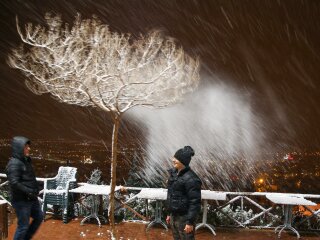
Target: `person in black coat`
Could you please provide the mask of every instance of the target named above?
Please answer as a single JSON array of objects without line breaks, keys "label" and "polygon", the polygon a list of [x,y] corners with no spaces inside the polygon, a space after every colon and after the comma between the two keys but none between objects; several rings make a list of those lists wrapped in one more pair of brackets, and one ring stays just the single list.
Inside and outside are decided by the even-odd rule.
[{"label": "person in black coat", "polygon": [[[6,172],[9,182],[11,194],[11,201],[12,205],[15,210],[18,219],[17,228],[14,236],[14,240],[24,240],[31,239],[41,224],[43,219],[43,215],[37,196],[39,192],[35,174],[31,163],[30,152],[30,140],[21,136],[13,137],[12,146],[12,156],[9,161],[6,168]],[[33,220],[30,225],[30,216]]]},{"label": "person in black coat", "polygon": [[169,214],[166,219],[167,223],[171,224],[174,240],[193,240],[195,232],[195,221],[201,209],[201,180],[197,175],[189,166],[192,156],[194,156],[194,150],[190,146],[186,146],[178,150],[175,154],[172,161],[173,161],[174,168],[169,170],[170,175],[168,180],[167,209]]}]

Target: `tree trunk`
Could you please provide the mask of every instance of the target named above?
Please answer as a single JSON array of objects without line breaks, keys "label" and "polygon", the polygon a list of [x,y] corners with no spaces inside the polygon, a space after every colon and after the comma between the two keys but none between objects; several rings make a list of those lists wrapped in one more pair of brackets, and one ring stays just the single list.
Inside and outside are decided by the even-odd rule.
[{"label": "tree trunk", "polygon": [[121,117],[117,116],[114,119],[113,129],[112,142],[112,146],[111,167],[111,176],[110,185],[109,206],[109,221],[111,228],[112,236],[115,237],[115,227],[114,218],[115,202],[114,193],[115,195],[116,179],[117,158],[117,150],[118,136],[118,132],[120,124],[120,118]]}]

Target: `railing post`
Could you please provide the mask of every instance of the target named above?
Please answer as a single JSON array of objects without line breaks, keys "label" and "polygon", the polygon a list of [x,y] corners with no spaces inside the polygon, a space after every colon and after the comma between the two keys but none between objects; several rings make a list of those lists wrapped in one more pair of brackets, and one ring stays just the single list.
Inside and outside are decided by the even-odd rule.
[{"label": "railing post", "polygon": [[7,205],[7,201],[3,200],[0,200],[0,234],[1,240],[7,239],[8,235],[8,220]]}]

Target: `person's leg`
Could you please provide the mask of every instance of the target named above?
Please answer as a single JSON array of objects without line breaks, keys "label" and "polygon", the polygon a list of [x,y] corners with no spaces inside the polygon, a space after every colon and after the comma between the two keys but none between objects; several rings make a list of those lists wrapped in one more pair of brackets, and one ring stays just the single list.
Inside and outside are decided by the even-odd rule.
[{"label": "person's leg", "polygon": [[191,233],[187,233],[184,231],[186,224],[187,218],[186,220],[187,216],[185,215],[183,216],[179,216],[179,218],[177,220],[178,230],[180,237],[181,240],[193,240],[195,239],[194,234],[195,236],[195,225],[192,232]]},{"label": "person's leg", "polygon": [[41,224],[43,220],[43,213],[42,211],[38,200],[34,201],[32,201],[31,214],[32,219],[33,217],[32,223],[31,223],[25,236],[25,240],[28,240],[32,238],[32,237],[35,233]]},{"label": "person's leg", "polygon": [[179,230],[178,225],[179,227],[177,219],[179,217],[175,216],[172,216],[171,214],[171,219],[170,223],[172,231],[173,237],[174,240],[181,240],[180,237]]},{"label": "person's leg", "polygon": [[15,210],[18,221],[17,224],[17,228],[14,236],[14,240],[24,240],[29,227],[29,222],[31,211],[31,204],[32,203],[20,201],[22,202],[13,202],[12,205]]}]

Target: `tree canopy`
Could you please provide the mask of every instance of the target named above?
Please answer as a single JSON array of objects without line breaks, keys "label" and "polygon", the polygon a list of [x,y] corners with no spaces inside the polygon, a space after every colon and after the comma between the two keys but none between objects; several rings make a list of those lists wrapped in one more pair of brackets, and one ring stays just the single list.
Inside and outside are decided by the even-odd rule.
[{"label": "tree canopy", "polygon": [[11,67],[19,69],[27,76],[26,84],[30,90],[37,94],[50,93],[53,97],[62,102],[84,106],[94,106],[110,112],[121,113],[137,105],[143,106],[164,107],[179,100],[182,96],[196,87],[199,81],[199,61],[186,54],[181,47],[178,47],[174,39],[163,35],[160,31],[152,31],[135,39],[131,35],[111,32],[108,26],[96,18],[82,20],[79,14],[76,18],[72,27],[62,21],[61,16],[52,16],[47,13],[45,17],[47,26],[35,25],[31,23],[26,24],[25,29],[21,29],[17,20],[18,33],[25,44],[13,50],[8,59],[8,63]]}]

